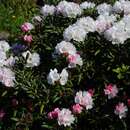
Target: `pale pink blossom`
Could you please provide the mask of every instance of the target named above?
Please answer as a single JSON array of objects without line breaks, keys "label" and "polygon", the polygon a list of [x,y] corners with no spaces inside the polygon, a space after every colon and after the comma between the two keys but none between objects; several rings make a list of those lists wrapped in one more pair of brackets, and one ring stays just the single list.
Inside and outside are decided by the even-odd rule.
[{"label": "pale pink blossom", "polygon": [[67,126],[71,126],[71,124],[73,124],[75,119],[73,114],[72,113],[69,109],[63,108],[58,114],[58,120],[57,118],[58,122],[58,123],[60,126],[63,125],[66,127]]},{"label": "pale pink blossom", "polygon": [[83,65],[83,61],[79,54],[75,53],[77,54],[70,55],[69,54],[67,58],[69,62],[69,63],[68,67],[71,68],[77,67],[75,66],[77,65],[82,66]]},{"label": "pale pink blossom", "polygon": [[78,104],[72,106],[73,112],[73,113],[78,114],[80,114],[82,112],[83,108],[83,107]]},{"label": "pale pink blossom", "polygon": [[104,92],[106,96],[107,95],[108,95],[108,99],[110,99],[116,97],[118,92],[118,89],[116,85],[108,84],[110,85],[105,86]]},{"label": "pale pink blossom", "polygon": [[127,106],[124,105],[124,103],[120,103],[115,106],[115,110],[114,113],[119,116],[120,119],[124,118],[125,116],[126,118],[126,113],[128,110]]},{"label": "pale pink blossom", "polygon": [[32,35],[25,35],[23,39],[24,39],[25,42],[31,43],[33,39],[32,40]]},{"label": "pale pink blossom", "polygon": [[86,107],[86,110],[91,109],[93,106],[93,101],[92,97],[90,93],[86,91],[80,91],[76,93],[75,99],[75,103],[79,104],[84,107]]},{"label": "pale pink blossom", "polygon": [[26,22],[21,26],[21,29],[23,32],[27,32],[33,29],[35,27],[30,23]]}]

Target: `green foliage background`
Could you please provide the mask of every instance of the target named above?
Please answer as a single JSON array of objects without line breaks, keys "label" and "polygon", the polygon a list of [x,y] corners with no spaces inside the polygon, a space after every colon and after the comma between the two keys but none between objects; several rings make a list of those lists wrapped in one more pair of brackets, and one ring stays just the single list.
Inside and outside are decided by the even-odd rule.
[{"label": "green foliage background", "polygon": [[[34,68],[25,68],[22,64],[22,59],[15,67],[16,78],[17,80],[15,89],[6,89],[5,87],[1,87],[0,92],[0,106],[4,106],[7,112],[6,119],[0,122],[0,130],[69,130],[123,130],[130,129],[129,122],[130,118],[130,114],[128,112],[128,117],[124,120],[120,120],[113,114],[114,104],[120,101],[127,102],[123,97],[126,95],[130,96],[130,87],[129,89],[130,81],[130,61],[129,63],[130,55],[130,43],[129,39],[124,45],[113,45],[102,37],[95,33],[93,34],[89,34],[88,39],[83,43],[74,43],[77,48],[77,50],[81,51],[81,55],[84,60],[84,64],[82,68],[78,67],[76,69],[70,70],[70,76],[69,81],[66,86],[62,86],[58,85],[54,86],[48,85],[46,77],[50,69],[55,67],[61,70],[67,65],[66,60],[62,58],[55,60],[52,57],[52,53],[56,44],[63,40],[63,36],[62,35],[65,28],[74,23],[76,19],[63,18],[62,16],[51,17],[49,15],[43,23],[37,26],[36,30],[32,33],[34,41],[30,48],[32,50],[40,53],[41,57],[41,66]],[[22,33],[20,30],[20,25],[26,21],[29,22],[38,12],[39,7],[36,5],[36,1],[30,0],[1,0],[0,7],[0,32],[9,33],[9,41],[11,44],[19,41],[18,37],[22,35]],[[85,112],[78,117],[78,122],[71,128],[64,128],[57,125],[55,121],[51,121],[47,119],[47,112],[51,111],[55,107],[64,107],[69,108],[74,102],[74,96],[76,91],[81,90],[87,90],[90,88],[94,88],[95,92],[94,101],[95,106],[91,111]],[[103,90],[106,83],[112,83],[116,84],[119,88],[123,89],[119,94],[120,98],[116,98],[115,100],[107,101],[103,94]],[[114,0],[94,0],[92,1],[98,4],[99,3],[105,2],[110,3],[114,3]],[[44,3],[49,4],[57,4],[60,0],[45,0]],[[11,106],[11,100],[15,98],[20,103],[16,106]],[[86,13],[94,16],[92,11]],[[82,0],[76,0],[79,2]]]}]

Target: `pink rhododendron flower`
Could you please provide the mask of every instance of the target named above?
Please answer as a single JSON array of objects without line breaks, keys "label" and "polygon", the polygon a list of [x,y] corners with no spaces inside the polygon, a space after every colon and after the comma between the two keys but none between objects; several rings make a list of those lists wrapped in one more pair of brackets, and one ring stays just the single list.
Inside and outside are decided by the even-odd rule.
[{"label": "pink rhododendron flower", "polygon": [[23,39],[24,39],[25,42],[31,43],[33,39],[32,40],[32,35],[25,35]]},{"label": "pink rhododendron flower", "polygon": [[105,95],[108,95],[108,99],[110,99],[116,97],[118,92],[118,87],[117,89],[116,85],[108,84],[110,85],[105,86],[104,93],[105,91]]},{"label": "pink rhododendron flower", "polygon": [[124,105],[124,103],[120,103],[115,106],[115,110],[114,113],[119,116],[120,119],[124,118],[125,116],[126,118],[126,113],[128,110],[127,106]]},{"label": "pink rhododendron flower", "polygon": [[21,26],[21,30],[24,32],[27,32],[33,29],[35,27],[30,23],[27,22],[25,23]]},{"label": "pink rhododendron flower", "polygon": [[73,112],[73,113],[78,114],[80,114],[82,111],[83,107],[82,107],[78,104],[72,106]]}]

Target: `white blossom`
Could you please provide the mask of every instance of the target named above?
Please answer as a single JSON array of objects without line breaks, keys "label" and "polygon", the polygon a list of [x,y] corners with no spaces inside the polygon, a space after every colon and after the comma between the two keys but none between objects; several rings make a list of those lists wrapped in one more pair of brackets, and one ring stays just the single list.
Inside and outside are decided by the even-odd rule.
[{"label": "white blossom", "polygon": [[84,41],[87,33],[86,33],[85,29],[81,27],[76,25],[75,23],[74,25],[70,25],[67,29],[65,29],[63,36],[65,40],[69,41],[74,40],[78,42],[80,42]]},{"label": "white blossom", "polygon": [[72,43],[64,41],[63,41],[59,43],[58,43],[55,48],[55,52],[60,55],[61,54],[75,54],[76,53],[76,49],[74,45]]},{"label": "white blossom", "polygon": [[55,12],[55,6],[51,5],[44,5],[41,9],[41,14],[44,16],[53,15]]},{"label": "white blossom", "polygon": [[91,2],[88,2],[86,1],[80,4],[81,9],[87,9],[94,8],[95,7],[95,3]]},{"label": "white blossom", "polygon": [[66,70],[67,69],[63,69],[60,75],[60,83],[61,85],[65,85],[67,83],[69,74],[68,73]]},{"label": "white blossom", "polygon": [[58,70],[56,68],[53,70],[51,69],[47,77],[47,80],[49,84],[54,85],[55,85],[56,82],[59,82],[61,85],[65,85],[67,83],[69,74],[68,73],[66,69],[64,68],[61,73],[58,73]]},{"label": "white blossom", "polygon": [[76,16],[81,15],[82,11],[79,5],[73,2],[62,1],[57,5],[56,9],[58,14],[59,13],[60,13],[65,17],[75,18]]},{"label": "white blossom", "polygon": [[0,51],[4,51],[5,52],[9,50],[10,49],[10,45],[5,41],[0,41]]},{"label": "white blossom", "polygon": [[27,62],[26,60],[27,64],[26,62],[26,67],[31,67],[38,66],[40,63],[40,57],[38,53],[32,53],[29,51],[25,51],[27,52],[22,53],[22,56],[26,59],[27,57]]},{"label": "white blossom", "polygon": [[5,62],[7,58],[6,53],[4,51],[0,51],[0,67],[4,66],[5,64]]},{"label": "white blossom", "polygon": [[116,19],[116,15],[108,15],[104,14],[106,15],[99,15],[97,18],[96,23],[95,21],[96,26],[96,30],[98,33],[102,33],[111,27],[114,23],[115,21],[116,23],[117,17]]},{"label": "white blossom", "polygon": [[96,28],[96,25],[94,20],[92,19],[94,18],[88,17],[82,17],[84,18],[80,18],[76,23],[79,27],[83,28],[87,33],[90,32],[95,32]]},{"label": "white blossom", "polygon": [[111,14],[112,10],[112,6],[109,4],[104,3],[97,6],[97,8],[98,14],[105,15],[103,14],[108,14],[106,15]]},{"label": "white blossom", "polygon": [[16,57],[11,56],[5,61],[5,65],[8,66],[13,66],[15,64],[16,58]]},{"label": "white blossom", "polygon": [[120,1],[116,1],[113,7],[113,11],[117,13],[121,13],[123,10],[123,6],[121,2]]},{"label": "white blossom", "polygon": [[52,85],[54,85],[56,82],[57,81],[60,79],[60,74],[59,74],[57,69],[56,68],[53,70],[51,69],[47,77],[48,83]]},{"label": "white blossom", "polygon": [[14,72],[12,72],[12,70],[8,68],[5,67],[1,67],[0,70],[0,81],[7,87],[13,87],[14,86],[15,76]]}]

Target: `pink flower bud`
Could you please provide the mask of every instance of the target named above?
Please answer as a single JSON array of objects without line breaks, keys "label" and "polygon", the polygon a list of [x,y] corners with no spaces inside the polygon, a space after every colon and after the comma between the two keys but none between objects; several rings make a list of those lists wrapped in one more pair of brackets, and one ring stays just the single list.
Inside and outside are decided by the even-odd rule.
[{"label": "pink flower bud", "polygon": [[52,112],[49,112],[47,116],[48,116],[48,119],[53,119],[52,114]]},{"label": "pink flower bud", "polygon": [[59,108],[55,108],[53,111],[48,113],[48,117],[49,119],[53,119],[58,117],[58,112],[59,114],[60,110]]},{"label": "pink flower bud", "polygon": [[25,35],[24,37],[24,41],[30,43],[31,43],[33,39],[32,40],[32,35]]},{"label": "pink flower bud", "polygon": [[127,103],[130,108],[130,99],[127,99]]},{"label": "pink flower bud", "polygon": [[92,97],[94,94],[94,90],[93,89],[89,89],[88,91]]},{"label": "pink flower bud", "polygon": [[78,114],[80,114],[81,113],[83,108],[78,104],[72,106],[73,112],[73,113]]},{"label": "pink flower bud", "polygon": [[27,22],[25,23],[21,26],[21,30],[24,32],[27,32],[33,29],[35,27],[30,23]]}]

